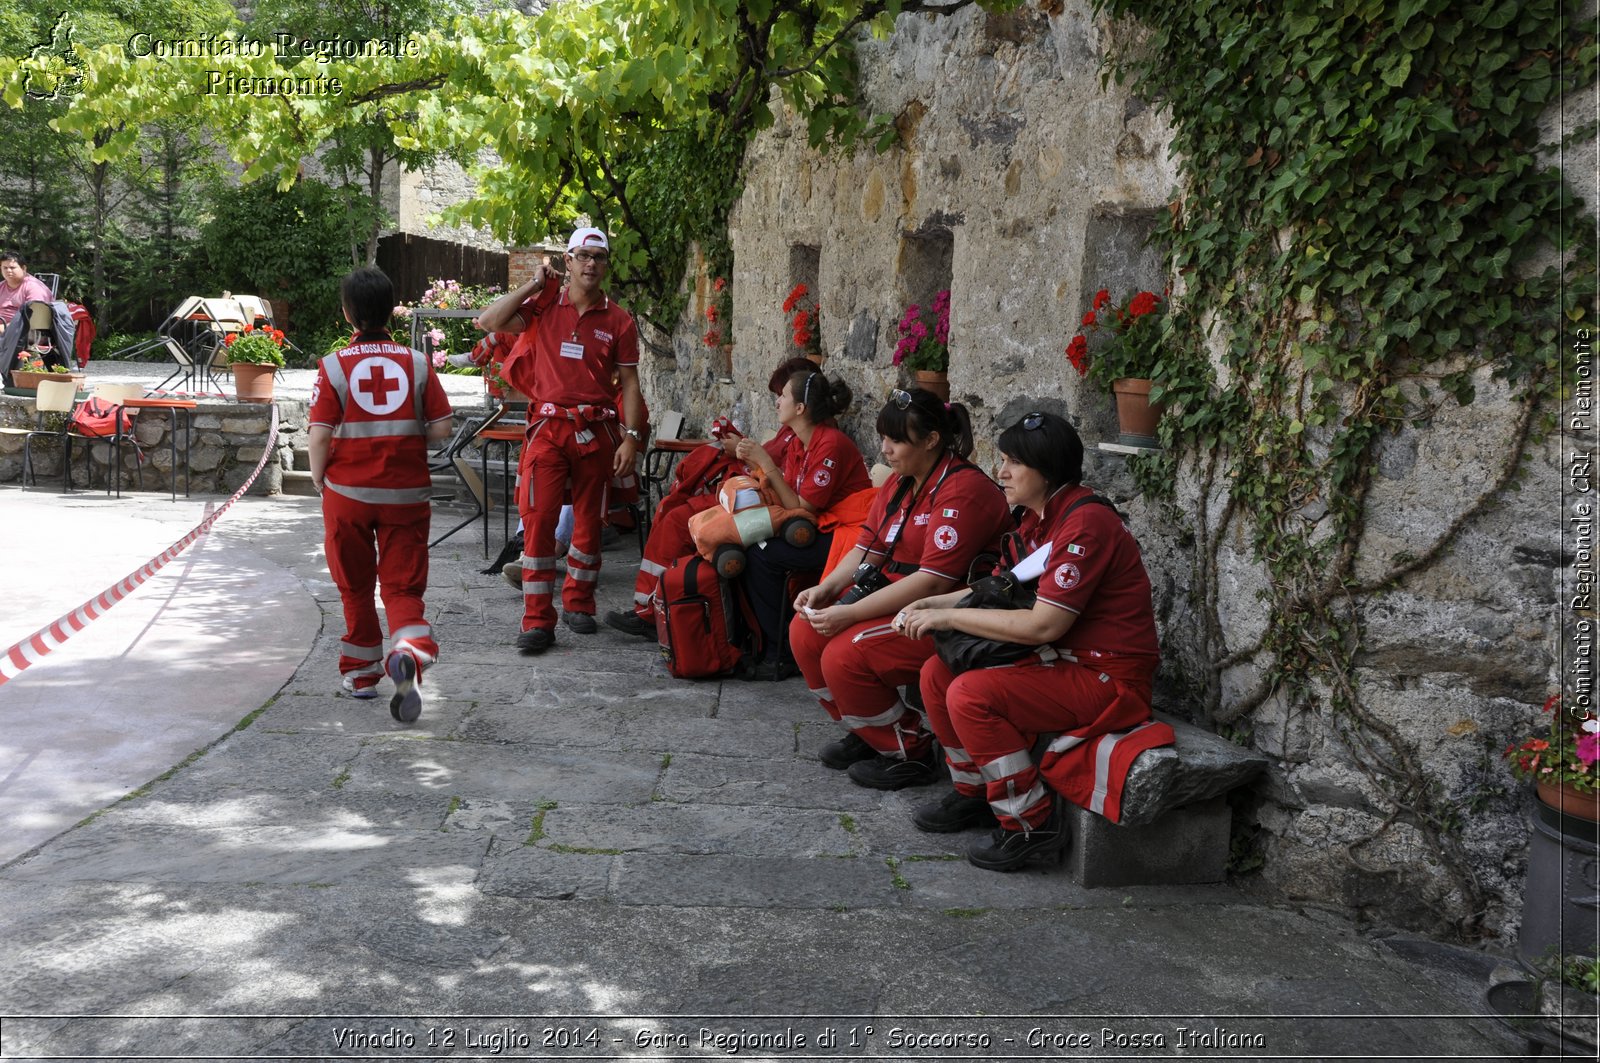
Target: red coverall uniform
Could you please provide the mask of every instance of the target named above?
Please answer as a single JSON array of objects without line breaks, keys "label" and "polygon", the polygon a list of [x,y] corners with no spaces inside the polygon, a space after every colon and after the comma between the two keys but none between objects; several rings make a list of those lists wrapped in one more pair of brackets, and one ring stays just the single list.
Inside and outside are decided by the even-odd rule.
[{"label": "red coverall uniform", "polygon": [[[838,500],[872,485],[863,457],[852,439],[838,428],[821,423],[814,428],[809,445],[793,444],[779,463],[783,480],[815,511],[818,520]],[[782,656],[781,638],[787,588],[792,574],[818,572],[825,566],[834,533],[819,531],[818,538],[808,547],[796,548],[777,536],[748,551],[748,564],[742,579],[744,592],[760,625],[766,659],[775,660]]]},{"label": "red coverall uniform", "polygon": [[[650,599],[661,577],[675,559],[696,552],[688,527],[689,518],[719,503],[715,487],[728,473],[744,473],[744,463],[726,455],[718,443],[708,445],[683,459],[679,466],[677,484],[659,505],[652,521],[635,583],[634,610],[639,617],[654,624]],[[780,466],[784,463],[790,443],[797,438],[789,428],[783,427],[773,439],[762,445]],[[716,451],[697,461],[707,449]],[[699,480],[698,485],[685,478],[691,476]]]},{"label": "red coverall uniform", "polygon": [[309,423],[331,427],[333,434],[324,475],[323,508],[326,552],[332,576],[340,591],[346,626],[338,667],[360,689],[375,686],[383,672],[382,634],[373,597],[375,583],[382,597],[390,631],[391,650],[408,652],[417,662],[419,674],[437,659],[438,648],[424,614],[423,596],[427,587],[431,481],[427,463],[426,427],[451,416],[451,408],[438,378],[422,354],[389,339],[387,332],[364,333],[350,346],[321,360],[312,394]]},{"label": "red coverall uniform", "polygon": [[[932,738],[919,712],[900,697],[899,686],[916,681],[924,662],[935,653],[932,638],[909,640],[894,630],[889,616],[863,621],[829,638],[818,633],[801,613],[790,624],[790,647],[810,689],[829,716],[856,734],[880,754],[917,760],[928,752]],[[977,467],[950,453],[932,471],[915,499],[903,499],[893,514],[888,510],[901,481],[894,477],[881,486],[856,543],[867,550],[866,561],[881,563],[890,544],[897,543],[885,575],[894,582],[915,571],[927,571],[962,584],[979,553],[998,552],[1003,534],[1013,525],[1001,488]]]},{"label": "red coverall uniform", "polygon": [[621,438],[613,376],[616,367],[638,365],[638,337],[631,314],[604,295],[580,316],[564,289],[549,283],[518,309],[526,328],[502,366],[501,376],[517,390],[534,398],[529,407],[529,425],[519,467],[518,503],[524,526],[523,586],[525,606],[520,630],[554,630],[555,530],[569,485],[575,518],[561,603],[567,612],[594,614],[595,587],[601,563],[601,530],[613,458]]},{"label": "red coverall uniform", "polygon": [[[1151,681],[1160,658],[1149,581],[1136,541],[1111,508],[1090,502],[1062,517],[1073,502],[1094,493],[1080,484],[1060,488],[1047,502],[1042,517],[1028,511],[1021,525],[1022,558],[1048,542],[1052,550],[1037,589],[1038,600],[1078,615],[1071,628],[1051,647],[1012,665],[972,670],[955,677],[936,655],[923,665],[921,687],[931,728],[940,740],[956,789],[967,796],[986,796],[1002,827],[1009,830],[1040,827],[1050,814],[1051,797],[1039,776],[1072,802],[1118,821],[1122,786],[1134,758],[1144,750],[1173,742],[1171,728],[1150,718]],[[1040,733],[1062,732],[1036,767],[1029,752]]]}]

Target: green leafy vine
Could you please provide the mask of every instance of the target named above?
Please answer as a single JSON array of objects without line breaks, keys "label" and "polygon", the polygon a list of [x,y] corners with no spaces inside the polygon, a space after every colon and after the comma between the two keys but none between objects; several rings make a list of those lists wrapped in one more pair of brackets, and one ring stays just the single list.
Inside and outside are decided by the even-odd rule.
[{"label": "green leafy vine", "polygon": [[[1166,454],[1133,464],[1139,485],[1192,531],[1207,710],[1217,724],[1235,726],[1273,698],[1325,711],[1388,807],[1378,829],[1348,846],[1353,865],[1363,867],[1360,850],[1401,821],[1419,830],[1452,884],[1458,932],[1477,933],[1491,901],[1466,861],[1453,808],[1412,743],[1364,701],[1355,673],[1367,603],[1428,566],[1517,478],[1528,443],[1552,425],[1563,327],[1594,320],[1595,261],[1581,234],[1594,227],[1546,156],[1539,123],[1558,99],[1596,76],[1596,24],[1563,0],[1364,0],[1332,9],[1313,0],[1204,0],[1167,6],[1096,0],[1097,11],[1114,17],[1109,74],[1168,108],[1184,187],[1161,231],[1183,290],[1165,324],[1163,360],[1154,377],[1170,408],[1161,428]],[[1430,543],[1392,559],[1379,577],[1359,577],[1374,449],[1388,432],[1427,425],[1442,409],[1471,403],[1483,372],[1509,384],[1516,405],[1499,466],[1485,477],[1485,489]],[[1246,529],[1253,557],[1266,569],[1270,618],[1255,644],[1230,647],[1220,618],[1219,553],[1235,524]],[[1178,513],[1173,489],[1180,466],[1193,469],[1203,499],[1225,490],[1222,512]],[[1256,687],[1224,704],[1221,677],[1242,663],[1260,669]]]}]

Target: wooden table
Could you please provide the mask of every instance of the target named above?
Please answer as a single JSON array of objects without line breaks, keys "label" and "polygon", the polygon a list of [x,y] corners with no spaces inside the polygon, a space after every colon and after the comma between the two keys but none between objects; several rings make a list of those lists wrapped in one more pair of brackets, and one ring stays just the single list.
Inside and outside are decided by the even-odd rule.
[{"label": "wooden table", "polygon": [[[186,498],[190,496],[190,461],[193,412],[197,407],[197,401],[183,399],[146,397],[125,399],[117,406],[132,409],[163,409],[170,412],[169,441],[171,449],[171,499],[176,501],[177,461],[177,447],[176,443],[178,414],[184,412],[184,477]],[[119,428],[116,441],[116,475],[120,497],[120,444],[122,433]],[[120,411],[117,416],[120,427],[121,417]]]}]

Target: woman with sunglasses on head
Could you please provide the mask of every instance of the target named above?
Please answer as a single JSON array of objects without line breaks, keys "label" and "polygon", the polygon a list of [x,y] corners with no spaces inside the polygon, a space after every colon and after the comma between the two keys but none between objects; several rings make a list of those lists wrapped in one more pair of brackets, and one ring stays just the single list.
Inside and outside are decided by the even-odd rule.
[{"label": "woman with sunglasses on head", "polygon": [[[996,827],[990,837],[969,847],[968,861],[981,868],[1010,872],[1040,858],[1059,859],[1069,838],[1046,781],[1067,799],[1117,821],[1125,774],[1140,751],[1172,742],[1171,728],[1151,721],[1151,684],[1159,656],[1150,585],[1138,546],[1112,505],[1081,483],[1083,444],[1069,423],[1053,414],[1031,413],[999,435],[999,480],[1008,502],[1024,510],[1013,555],[1044,564],[1031,609],[955,608],[959,593],[912,603],[895,621],[908,639],[922,640],[944,629],[1040,649],[1010,665],[974,668],[955,676],[938,655],[922,667],[921,688],[930,723],[943,748],[955,789],[940,802],[918,809],[912,820],[920,830],[944,833],[975,826]],[[1039,735],[1058,734],[1036,766],[1029,754]]]},{"label": "woman with sunglasses on head", "polygon": [[818,758],[828,767],[846,771],[856,784],[887,791],[932,783],[940,777],[933,751],[933,739],[918,710],[902,700],[899,687],[917,682],[923,662],[935,652],[931,639],[906,640],[891,626],[890,619],[911,602],[961,586],[978,555],[995,552],[1012,522],[1004,497],[992,479],[966,459],[972,448],[971,424],[964,406],[946,404],[930,391],[895,389],[876,420],[883,459],[896,474],[879,491],[853,549],[818,586],[800,594],[795,601],[796,616],[790,627],[791,649],[805,679],[825,711],[848,730],[844,737],[821,748]]},{"label": "woman with sunglasses on head", "polygon": [[[853,393],[847,384],[836,378],[831,381],[813,367],[793,372],[777,397],[778,424],[796,437],[779,461],[768,449],[746,438],[738,441],[735,454],[749,466],[761,469],[781,505],[788,509],[802,509],[817,518],[835,502],[871,485],[864,460],[854,441],[832,423],[849,408]],[[808,547],[794,547],[777,536],[748,551],[743,585],[763,635],[764,658],[742,676],[748,679],[784,679],[797,673],[793,661],[784,659],[781,642],[783,595],[789,572],[821,570],[831,550],[833,532],[821,532]]]}]

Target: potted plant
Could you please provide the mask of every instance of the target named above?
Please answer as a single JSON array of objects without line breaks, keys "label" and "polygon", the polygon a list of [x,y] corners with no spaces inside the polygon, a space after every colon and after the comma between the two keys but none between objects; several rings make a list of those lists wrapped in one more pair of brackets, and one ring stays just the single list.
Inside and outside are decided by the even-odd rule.
[{"label": "potted plant", "polygon": [[228,360],[235,382],[237,400],[243,402],[271,402],[273,397],[273,383],[275,372],[286,364],[283,354],[284,332],[268,326],[258,329],[253,325],[247,325],[242,332],[229,334],[224,341]]},{"label": "potted plant", "polygon": [[1585,907],[1581,893],[1572,892],[1568,884],[1586,880],[1600,854],[1600,806],[1596,762],[1600,760],[1600,722],[1591,708],[1564,707],[1559,693],[1544,701],[1543,724],[1533,735],[1508,745],[1503,753],[1514,778],[1534,782],[1539,802],[1531,818],[1523,912],[1517,950],[1526,964],[1535,965],[1552,952],[1566,956],[1593,955],[1597,949],[1592,910]]},{"label": "potted plant", "polygon": [[950,291],[946,289],[936,293],[926,312],[915,302],[907,307],[897,327],[899,337],[892,363],[912,372],[917,386],[933,392],[948,402],[949,329]]},{"label": "potted plant", "polygon": [[1122,305],[1113,304],[1107,288],[1096,292],[1090,310],[1084,315],[1077,333],[1066,348],[1066,355],[1078,373],[1115,393],[1124,444],[1154,447],[1157,443],[1155,431],[1164,404],[1149,402],[1152,378],[1160,357],[1160,323],[1166,307],[1162,298],[1149,291],[1136,291]]},{"label": "potted plant", "polygon": [[811,297],[807,285],[800,283],[793,288],[782,305],[784,313],[789,315],[789,324],[794,345],[802,355],[820,364],[825,356],[820,345],[820,311],[815,299]]},{"label": "potted plant", "polygon": [[1542,713],[1549,718],[1543,737],[1536,735],[1508,746],[1503,754],[1515,778],[1534,783],[1540,801],[1564,814],[1574,816],[1593,822],[1600,821],[1600,793],[1597,789],[1596,761],[1600,761],[1600,721],[1586,710],[1563,710],[1559,693],[1545,700]]},{"label": "potted plant", "polygon": [[30,348],[20,354],[16,365],[12,371],[12,387],[36,390],[40,380],[67,381],[75,382],[80,388],[86,374],[72,371],[66,366],[53,361],[54,352]]}]

